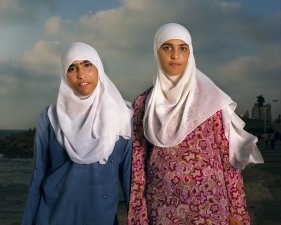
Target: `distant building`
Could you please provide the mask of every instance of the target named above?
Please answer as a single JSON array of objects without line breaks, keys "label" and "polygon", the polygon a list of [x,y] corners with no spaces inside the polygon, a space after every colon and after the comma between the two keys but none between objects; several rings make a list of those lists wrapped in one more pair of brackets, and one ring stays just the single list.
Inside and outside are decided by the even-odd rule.
[{"label": "distant building", "polygon": [[246,118],[249,118],[249,111],[247,110],[244,114],[245,119]]},{"label": "distant building", "polygon": [[240,115],[240,117],[245,118],[249,118],[249,112],[248,109],[245,113]]},{"label": "distant building", "polygon": [[271,106],[268,102],[268,104],[264,104],[261,108],[261,118],[263,121],[266,117],[266,121],[272,121],[271,114]]},{"label": "distant building", "polygon": [[259,108],[258,103],[255,103],[253,107],[252,108],[252,119],[260,119]]}]

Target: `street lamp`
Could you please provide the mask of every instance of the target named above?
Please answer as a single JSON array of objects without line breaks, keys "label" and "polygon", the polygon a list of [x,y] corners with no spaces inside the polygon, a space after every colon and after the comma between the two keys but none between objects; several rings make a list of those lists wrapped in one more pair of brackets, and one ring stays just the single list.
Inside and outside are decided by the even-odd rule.
[{"label": "street lamp", "polygon": [[276,115],[276,103],[279,101],[276,99],[271,100],[273,101],[274,104],[275,102],[274,106],[275,104],[274,109],[275,107],[274,111],[275,117]]}]

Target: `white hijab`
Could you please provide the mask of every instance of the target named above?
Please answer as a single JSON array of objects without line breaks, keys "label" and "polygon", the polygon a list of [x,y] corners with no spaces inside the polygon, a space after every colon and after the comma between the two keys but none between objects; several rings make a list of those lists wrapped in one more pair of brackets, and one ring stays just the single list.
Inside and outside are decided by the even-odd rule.
[{"label": "white hijab", "polygon": [[[98,162],[102,164],[106,163],[114,148],[116,142],[121,135],[125,140],[131,138],[131,127],[130,120],[132,112],[126,104],[116,87],[107,76],[104,71],[103,65],[98,54],[95,49],[88,45],[83,43],[74,43],[68,47],[62,55],[61,61],[62,67],[62,73],[60,86],[57,101],[51,104],[48,111],[48,115],[58,141],[66,150],[69,156],[73,162],[81,164],[88,164]],[[88,60],[98,69],[98,83],[92,94],[86,97],[77,95],[70,86],[67,80],[66,74],[68,67],[76,60]]]},{"label": "white hijab", "polygon": [[[235,167],[242,169],[249,163],[263,163],[263,159],[256,145],[257,138],[243,130],[244,123],[234,112],[236,104],[233,100],[216,86],[209,78],[196,68],[191,39],[190,35],[186,28],[178,24],[170,23],[159,28],[155,35],[154,42],[154,55],[157,61],[158,67],[157,73],[154,77],[154,87],[146,101],[145,115],[143,121],[145,137],[150,142],[156,146],[163,147],[172,147],[177,145],[183,141],[185,137],[204,121],[220,110],[222,111],[224,130],[229,143],[229,156],[231,164]],[[187,43],[190,50],[190,54],[185,71],[176,78],[164,74],[159,61],[158,50],[163,43],[171,39],[179,39]]]}]

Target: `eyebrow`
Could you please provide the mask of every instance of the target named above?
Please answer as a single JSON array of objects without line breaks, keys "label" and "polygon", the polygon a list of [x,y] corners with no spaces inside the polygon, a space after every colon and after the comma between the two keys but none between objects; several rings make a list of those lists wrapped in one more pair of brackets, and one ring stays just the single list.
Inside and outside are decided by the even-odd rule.
[{"label": "eyebrow", "polygon": [[[167,45],[172,46],[174,44],[167,42],[169,43],[164,43],[160,46],[166,46]],[[189,46],[189,45],[185,43],[183,44],[179,44],[179,46]]]},{"label": "eyebrow", "polygon": [[[79,62],[80,65],[85,64],[91,62],[87,60],[83,60],[80,64]],[[72,63],[69,67],[72,67],[77,65]]]}]

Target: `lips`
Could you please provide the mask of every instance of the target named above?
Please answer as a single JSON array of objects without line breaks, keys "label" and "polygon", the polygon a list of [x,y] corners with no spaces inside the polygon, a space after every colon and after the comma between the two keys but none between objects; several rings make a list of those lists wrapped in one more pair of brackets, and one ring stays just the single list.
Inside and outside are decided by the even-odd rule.
[{"label": "lips", "polygon": [[84,87],[82,86],[86,86],[90,84],[90,82],[82,82],[84,83],[80,83],[79,86]]},{"label": "lips", "polygon": [[170,63],[171,66],[180,66],[182,64],[178,63]]}]

